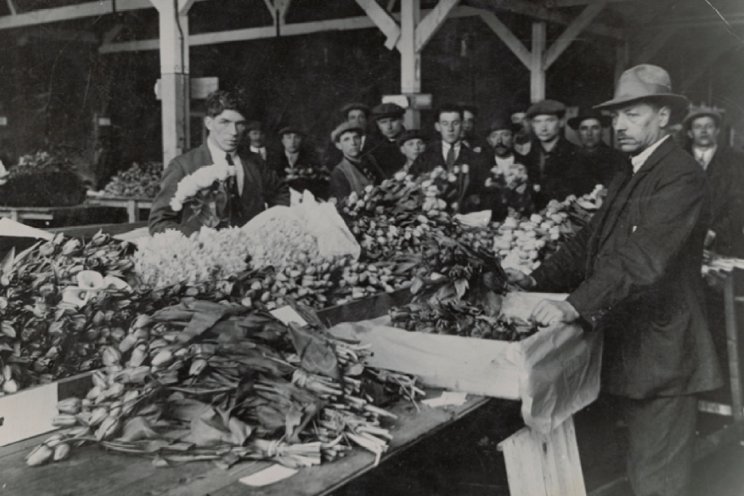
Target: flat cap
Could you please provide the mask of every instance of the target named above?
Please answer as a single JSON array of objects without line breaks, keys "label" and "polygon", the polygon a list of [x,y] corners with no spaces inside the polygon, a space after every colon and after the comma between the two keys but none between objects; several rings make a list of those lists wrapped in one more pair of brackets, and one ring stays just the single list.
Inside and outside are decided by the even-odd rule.
[{"label": "flat cap", "polygon": [[408,141],[414,139],[420,139],[426,142],[426,136],[421,130],[417,129],[411,129],[403,131],[396,141],[398,146],[402,146]]},{"label": "flat cap", "polygon": [[362,128],[356,125],[349,122],[343,122],[334,129],[331,133],[331,138],[333,142],[338,142],[342,135],[348,132],[356,132],[361,135],[365,133]]},{"label": "flat cap", "polygon": [[378,105],[372,109],[372,115],[374,119],[379,119],[391,117],[394,118],[398,118],[402,117],[405,113],[405,109],[393,103],[383,103]]},{"label": "flat cap", "polygon": [[594,119],[598,121],[602,127],[606,127],[610,125],[611,121],[611,118],[601,113],[601,111],[590,108],[580,108],[578,115],[568,120],[567,123],[572,129],[577,130],[583,121],[589,119]]},{"label": "flat cap", "polygon": [[704,106],[698,107],[692,107],[689,114],[685,117],[684,122],[685,127],[689,128],[694,120],[701,117],[710,117],[716,122],[716,126],[720,127],[722,116],[720,111],[712,107]]},{"label": "flat cap", "polygon": [[341,109],[341,114],[346,117],[351,110],[359,110],[363,111],[368,117],[370,113],[370,107],[362,102],[351,102],[344,105]]},{"label": "flat cap", "polygon": [[246,131],[250,131],[259,130],[259,131],[263,130],[263,126],[261,122],[256,120],[255,120],[247,122],[246,127],[245,126]]},{"label": "flat cap", "polygon": [[558,101],[549,99],[537,102],[531,105],[526,112],[526,117],[531,119],[539,115],[554,115],[561,118],[565,115],[566,108],[564,104]]},{"label": "flat cap", "polygon": [[298,126],[294,125],[287,125],[279,129],[278,134],[280,137],[286,134],[292,134],[290,133],[298,134],[304,136],[305,132]]}]

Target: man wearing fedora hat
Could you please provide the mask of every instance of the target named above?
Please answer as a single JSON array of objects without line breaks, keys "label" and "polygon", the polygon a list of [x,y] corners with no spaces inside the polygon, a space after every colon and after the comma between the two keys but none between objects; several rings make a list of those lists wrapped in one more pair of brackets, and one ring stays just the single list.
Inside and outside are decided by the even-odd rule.
[{"label": "man wearing fedora hat", "polygon": [[744,155],[718,141],[721,126],[722,116],[718,110],[708,107],[699,107],[693,109],[685,120],[685,128],[690,141],[689,151],[705,171],[711,193],[711,226],[706,244],[707,247],[722,255],[744,258]]},{"label": "man wearing fedora hat", "polygon": [[705,174],[699,165],[669,137],[670,127],[684,117],[688,103],[685,97],[672,93],[669,74],[658,66],[644,64],[626,70],[619,79],[613,99],[595,107],[613,112],[613,126],[620,148],[631,155],[631,163],[612,180],[606,200],[589,225],[565,243],[530,276],[510,270],[510,279],[521,286],[546,291],[570,291],[566,301],[540,301],[531,316],[540,325],[562,322],[579,322],[588,330],[604,330],[604,349],[602,367],[602,389],[617,399],[628,430],[627,475],[635,496],[678,496],[687,494],[694,451],[697,403],[696,394],[722,386],[717,357],[705,318],[701,272],[703,242],[707,229],[707,198]]},{"label": "man wearing fedora hat", "polygon": [[596,184],[608,185],[615,174],[624,167],[628,159],[624,154],[608,146],[602,139],[602,130],[610,125],[611,119],[597,110],[582,107],[577,116],[567,120],[568,125],[577,132],[581,146],[579,150],[579,156],[586,164],[587,176],[581,179],[588,183],[588,187],[593,188]]}]

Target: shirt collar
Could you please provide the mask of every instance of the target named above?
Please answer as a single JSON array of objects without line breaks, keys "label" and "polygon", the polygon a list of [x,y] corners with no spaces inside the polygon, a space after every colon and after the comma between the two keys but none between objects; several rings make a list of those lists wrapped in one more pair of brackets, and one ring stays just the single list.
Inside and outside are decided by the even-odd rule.
[{"label": "shirt collar", "polygon": [[669,136],[668,134],[650,146],[637,155],[631,157],[631,162],[633,169],[633,174],[637,173],[639,169],[643,166],[648,159],[653,153]]},{"label": "shirt collar", "polygon": [[226,156],[229,153],[235,162],[237,158],[237,151],[230,152],[226,152],[218,147],[208,137],[206,141],[211,157],[214,164],[218,164],[227,165]]},{"label": "shirt collar", "polygon": [[265,150],[266,147],[265,146],[259,147],[255,147],[251,145],[250,148],[251,151],[255,153],[260,153],[261,150]]}]

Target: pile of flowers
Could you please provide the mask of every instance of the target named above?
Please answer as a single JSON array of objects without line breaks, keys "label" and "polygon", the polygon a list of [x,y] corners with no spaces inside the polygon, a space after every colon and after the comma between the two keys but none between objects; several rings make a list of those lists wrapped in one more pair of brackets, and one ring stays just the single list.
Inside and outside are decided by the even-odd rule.
[{"label": "pile of flowers", "polygon": [[126,170],[117,173],[104,188],[103,195],[111,197],[142,198],[154,198],[158,192],[163,169],[163,164],[159,162],[145,162],[141,164],[135,162],[131,167]]}]

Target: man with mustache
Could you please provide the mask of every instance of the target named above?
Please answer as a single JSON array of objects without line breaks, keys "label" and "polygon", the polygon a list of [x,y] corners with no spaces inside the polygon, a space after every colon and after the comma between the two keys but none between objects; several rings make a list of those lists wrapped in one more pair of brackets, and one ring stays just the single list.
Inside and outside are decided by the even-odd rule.
[{"label": "man with mustache", "polygon": [[237,151],[246,130],[245,106],[237,93],[219,90],[212,93],[206,99],[206,116],[203,121],[209,132],[206,142],[197,148],[175,158],[170,162],[163,175],[160,190],[153,202],[148,222],[150,233],[154,234],[169,229],[176,229],[187,235],[199,230],[200,226],[196,225],[185,210],[177,212],[170,207],[170,200],[174,195],[180,180],[204,166],[215,164],[234,165],[237,173],[231,195],[228,224],[232,226],[242,226],[268,206],[289,205],[289,189],[265,163],[253,153]]},{"label": "man with mustache", "polygon": [[694,451],[698,393],[720,387],[722,383],[716,352],[706,322],[701,271],[703,241],[708,228],[708,198],[705,175],[701,167],[670,138],[670,127],[684,117],[688,103],[685,97],[672,93],[669,75],[663,68],[643,63],[624,72],[618,81],[613,99],[594,108],[612,111],[613,125],[620,148],[631,155],[631,162],[611,182],[607,198],[586,228],[560,246],[557,252],[530,275],[509,270],[510,280],[526,289],[570,293],[565,301],[541,300],[531,314],[536,324],[579,323],[589,332],[603,331],[605,340],[602,361],[602,390],[615,398],[628,429],[627,474],[635,496],[683,496],[687,494]]}]

